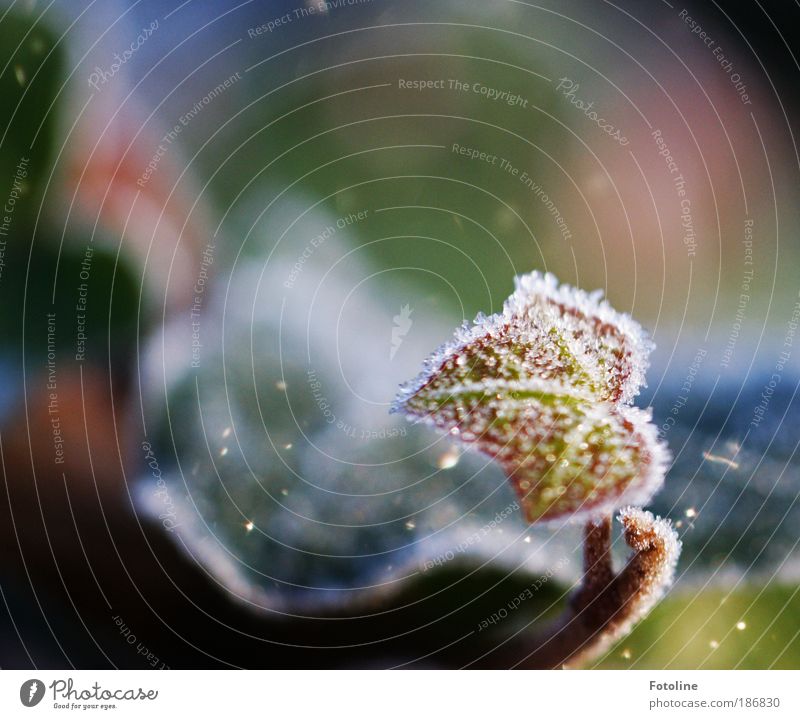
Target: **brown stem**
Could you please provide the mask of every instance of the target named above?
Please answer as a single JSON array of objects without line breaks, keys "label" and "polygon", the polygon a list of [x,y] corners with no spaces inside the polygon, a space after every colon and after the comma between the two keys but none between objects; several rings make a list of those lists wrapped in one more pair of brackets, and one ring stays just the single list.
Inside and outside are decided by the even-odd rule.
[{"label": "brown stem", "polygon": [[584,543],[584,573],[582,585],[572,598],[562,617],[534,639],[532,651],[527,643],[525,655],[520,656],[520,647],[512,647],[496,652],[492,664],[511,664],[517,668],[573,668],[606,651],[612,643],[628,633],[635,622],[647,614],[671,582],[681,543],[668,522],[640,509],[628,508],[621,511],[619,518],[623,526],[625,541],[635,551],[620,573],[614,573],[611,557],[611,517],[586,524]]},{"label": "brown stem", "polygon": [[573,606],[577,608],[590,607],[591,599],[600,595],[608,586],[613,581],[614,575],[611,553],[612,517],[608,516],[598,520],[587,523],[584,532],[584,574],[582,588],[575,598]]}]

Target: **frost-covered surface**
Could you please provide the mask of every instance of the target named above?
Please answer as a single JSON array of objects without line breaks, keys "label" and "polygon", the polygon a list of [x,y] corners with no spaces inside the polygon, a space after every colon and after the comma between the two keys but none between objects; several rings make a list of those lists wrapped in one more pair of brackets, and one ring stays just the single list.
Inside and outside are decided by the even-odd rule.
[{"label": "frost-covered surface", "polygon": [[636,604],[635,608],[631,613],[631,621],[634,622],[646,616],[654,605],[658,602],[673,582],[678,559],[681,552],[681,542],[670,521],[659,517],[655,517],[651,512],[629,506],[620,510],[618,518],[623,527],[626,542],[637,552],[652,550],[651,570],[642,576],[642,580],[637,587]]},{"label": "frost-covered surface", "polygon": [[580,575],[580,533],[576,530],[532,531],[525,522],[501,468],[477,454],[462,455],[453,442],[388,412],[397,384],[417,368],[426,350],[448,331],[436,314],[416,305],[414,325],[391,361],[393,319],[407,298],[351,297],[366,271],[332,238],[318,248],[288,289],[284,284],[294,265],[294,257],[244,265],[234,273],[227,302],[223,294],[202,313],[200,367],[191,368],[191,324],[179,319],[153,340],[146,367],[148,433],[167,487],[160,493],[146,466],[137,491],[138,506],[154,519],[171,510],[170,533],[228,589],[244,601],[286,612],[309,612],[372,600],[445,566],[489,564],[538,576],[549,571],[567,585]]},{"label": "frost-covered surface", "polygon": [[510,477],[530,521],[567,518],[578,520],[600,516],[625,503],[645,504],[661,486],[669,455],[658,438],[649,414],[627,405],[642,387],[652,345],[634,320],[613,310],[598,292],[590,294],[558,283],[553,276],[535,272],[516,279],[516,290],[507,300],[501,313],[487,317],[480,315],[471,326],[460,327],[453,341],[439,347],[426,361],[422,374],[402,388],[394,409],[446,432],[498,462]]},{"label": "frost-covered surface", "polygon": [[570,602],[571,611],[557,627],[556,636],[563,644],[566,661],[558,656],[552,666],[580,666],[608,650],[612,644],[628,634],[634,625],[647,616],[672,584],[682,544],[670,522],[640,508],[628,506],[620,510],[617,518],[622,527],[623,540],[633,552],[620,570],[614,571],[605,552],[611,527],[609,519],[587,526],[586,551],[587,573],[580,590]]},{"label": "frost-covered surface", "polygon": [[596,399],[628,403],[636,396],[643,385],[653,345],[640,326],[627,315],[617,312],[603,299],[601,290],[589,293],[557,282],[553,274],[531,273],[515,278],[515,291],[505,303],[502,312],[488,317],[480,314],[471,325],[466,323],[456,331],[454,339],[440,346],[424,363],[424,369],[415,380],[404,385],[396,403],[398,409],[413,409],[412,398],[469,383],[490,380],[512,381],[534,379],[560,384],[572,394]]}]

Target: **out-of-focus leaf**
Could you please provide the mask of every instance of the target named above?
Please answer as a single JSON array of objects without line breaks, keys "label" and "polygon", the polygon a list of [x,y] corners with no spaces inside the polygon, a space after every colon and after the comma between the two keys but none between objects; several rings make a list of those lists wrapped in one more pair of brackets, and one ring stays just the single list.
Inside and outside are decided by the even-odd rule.
[{"label": "out-of-focus leaf", "polygon": [[[393,319],[403,302],[372,294],[351,296],[364,270],[334,237],[327,239],[297,268],[295,258],[283,256],[264,268],[260,263],[236,268],[214,303],[206,306],[196,339],[201,346],[193,359],[191,318],[178,318],[156,342],[146,365],[148,433],[166,489],[143,467],[138,504],[167,527],[236,594],[264,606],[300,608],[358,604],[404,588],[406,583],[452,562],[491,561],[500,567],[524,568],[534,576],[557,564],[559,581],[568,581],[578,573],[578,562],[564,561],[581,542],[575,531],[531,533],[520,516],[519,506],[500,468],[476,455],[459,455],[450,441],[387,414],[396,385],[419,364],[420,351],[444,331],[435,313],[421,313],[391,361]],[[312,237],[329,222],[324,214],[309,216],[295,229],[300,236]]]},{"label": "out-of-focus leaf", "polygon": [[11,11],[5,14],[0,25],[0,79],[0,133],[0,195],[5,206],[7,199],[12,197],[16,200],[11,215],[15,236],[23,237],[37,211],[43,185],[48,176],[54,129],[58,107],[53,104],[63,78],[62,67],[62,55],[50,31],[40,23],[34,24],[31,17]]}]

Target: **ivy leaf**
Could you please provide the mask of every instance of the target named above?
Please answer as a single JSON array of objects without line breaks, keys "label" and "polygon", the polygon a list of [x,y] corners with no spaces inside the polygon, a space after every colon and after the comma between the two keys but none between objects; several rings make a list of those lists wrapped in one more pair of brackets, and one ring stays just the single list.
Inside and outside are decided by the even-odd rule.
[{"label": "ivy leaf", "polygon": [[485,380],[550,380],[562,385],[568,393],[600,400],[629,403],[643,385],[652,343],[639,325],[628,316],[617,312],[603,299],[600,291],[589,293],[558,283],[553,275],[534,272],[515,279],[516,290],[507,300],[501,313],[486,318],[480,313],[471,327],[466,323],[456,332],[454,340],[443,345],[428,358],[420,375],[401,389],[396,410],[416,395]]},{"label": "ivy leaf", "polygon": [[624,504],[645,504],[660,487],[666,470],[667,450],[657,437],[650,414],[627,405],[642,385],[652,344],[632,318],[616,312],[596,293],[589,294],[558,283],[553,276],[534,273],[517,279],[515,293],[507,300],[501,313],[488,317],[479,316],[473,325],[457,330],[455,340],[439,348],[425,363],[425,370],[411,383],[402,388],[393,409],[445,431],[496,460],[508,476],[521,499],[528,521],[601,516]]}]

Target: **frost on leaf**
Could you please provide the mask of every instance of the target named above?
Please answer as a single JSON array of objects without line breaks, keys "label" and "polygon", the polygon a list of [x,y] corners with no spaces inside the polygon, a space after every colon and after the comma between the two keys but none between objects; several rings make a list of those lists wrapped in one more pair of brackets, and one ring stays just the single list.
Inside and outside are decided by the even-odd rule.
[{"label": "frost on leaf", "polygon": [[658,440],[649,414],[627,405],[642,386],[651,344],[633,319],[615,312],[597,293],[588,294],[557,283],[553,276],[535,273],[516,279],[516,291],[506,302],[501,313],[488,317],[479,316],[473,325],[459,328],[453,341],[441,347],[426,360],[424,371],[412,382],[402,388],[394,409],[450,433],[496,460],[507,473],[524,506],[528,521],[565,517],[582,518],[604,514],[625,503],[645,503],[660,486],[665,471],[666,451]]}]

